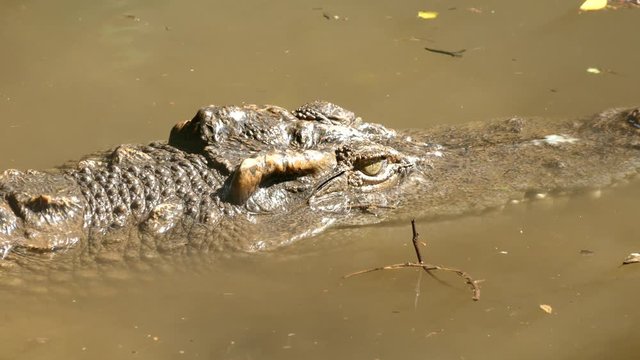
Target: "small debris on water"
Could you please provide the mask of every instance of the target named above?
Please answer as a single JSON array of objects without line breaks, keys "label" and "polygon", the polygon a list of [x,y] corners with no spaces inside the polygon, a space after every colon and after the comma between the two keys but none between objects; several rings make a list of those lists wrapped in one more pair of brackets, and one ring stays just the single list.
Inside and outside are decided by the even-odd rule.
[{"label": "small debris on water", "polygon": [[508,254],[508,251],[500,251],[499,254],[506,255]]},{"label": "small debris on water", "polygon": [[586,72],[593,74],[600,74],[602,71],[600,69],[593,67],[587,68]]},{"label": "small debris on water", "polygon": [[640,262],[640,253],[631,253],[624,259],[623,264],[624,265],[633,264],[631,263],[636,263]]},{"label": "small debris on water", "polygon": [[439,54],[446,55],[453,57],[462,57],[464,52],[466,51],[466,49],[456,50],[458,51],[453,51],[438,49],[427,47],[423,48],[430,52]]},{"label": "small debris on water", "polygon": [[33,339],[34,342],[38,344],[45,344],[49,342],[50,340],[49,338],[45,337],[37,337]]},{"label": "small debris on water", "polygon": [[585,256],[590,256],[594,254],[594,251],[587,249],[582,249],[578,252],[582,255]]},{"label": "small debris on water", "polygon": [[600,10],[606,7],[607,5],[607,0],[587,0],[580,6],[580,10],[585,11],[589,11]]},{"label": "small debris on water", "polygon": [[135,15],[131,14],[125,14],[124,17],[131,20],[138,22],[140,21],[140,18]]},{"label": "small debris on water", "polygon": [[348,21],[349,19],[350,18],[346,17],[338,15],[333,14],[333,15],[326,12],[323,12],[322,15],[326,20],[339,20]]},{"label": "small debris on water", "polygon": [[419,11],[418,13],[418,17],[422,19],[428,20],[435,19],[438,17],[439,13],[434,11]]},{"label": "small debris on water", "polygon": [[[640,6],[640,0],[617,0],[617,3],[620,3],[620,5],[629,5],[633,7],[638,6]],[[614,4],[610,4],[608,5],[612,7],[615,9]]]},{"label": "small debris on water", "polygon": [[444,329],[440,329],[435,331],[431,331],[427,333],[426,332],[425,338],[429,338],[429,337],[437,335],[444,332]]},{"label": "small debris on water", "polygon": [[540,307],[539,308],[544,311],[544,312],[548,314],[552,314],[553,313],[553,309],[550,305],[546,304],[542,304],[538,306]]}]

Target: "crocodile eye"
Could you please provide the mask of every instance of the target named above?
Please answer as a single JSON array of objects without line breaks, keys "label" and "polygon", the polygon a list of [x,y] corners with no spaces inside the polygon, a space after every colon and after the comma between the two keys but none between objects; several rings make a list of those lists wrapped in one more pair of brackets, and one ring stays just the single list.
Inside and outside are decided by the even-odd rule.
[{"label": "crocodile eye", "polygon": [[354,167],[355,172],[353,175],[358,179],[357,183],[361,185],[376,185],[384,183],[390,180],[397,175],[399,165],[387,158],[372,158],[370,159],[364,159],[357,162]]},{"label": "crocodile eye", "polygon": [[371,162],[367,162],[360,165],[358,168],[362,173],[368,176],[375,176],[379,174],[382,170],[386,164],[387,161],[384,159],[378,159],[376,160]]},{"label": "crocodile eye", "polygon": [[341,174],[346,174],[347,178],[347,182],[351,187],[356,188],[361,192],[371,192],[393,186],[408,173],[413,164],[412,160],[406,156],[392,148],[375,144],[365,144],[360,145],[361,149],[355,149],[349,145],[336,151],[336,158],[339,169],[345,169]]}]

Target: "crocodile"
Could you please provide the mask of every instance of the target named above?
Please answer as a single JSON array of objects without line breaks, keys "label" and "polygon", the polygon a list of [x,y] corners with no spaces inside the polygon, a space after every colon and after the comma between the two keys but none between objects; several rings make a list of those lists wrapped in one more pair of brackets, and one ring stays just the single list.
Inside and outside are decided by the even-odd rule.
[{"label": "crocodile", "polygon": [[231,251],[250,252],[271,250],[317,234],[330,227],[370,224],[404,216],[434,218],[479,212],[549,193],[565,193],[604,187],[636,174],[640,166],[640,108],[616,108],[576,119],[554,119],[517,117],[421,130],[394,130],[363,120],[351,111],[326,101],[314,101],[292,111],[274,105],[208,106],[199,109],[193,118],[174,125],[167,140],[142,145],[124,144],[45,171],[9,169],[0,176],[0,267],[6,271],[30,265],[75,269],[102,264],[141,264],[193,254],[219,254]]}]

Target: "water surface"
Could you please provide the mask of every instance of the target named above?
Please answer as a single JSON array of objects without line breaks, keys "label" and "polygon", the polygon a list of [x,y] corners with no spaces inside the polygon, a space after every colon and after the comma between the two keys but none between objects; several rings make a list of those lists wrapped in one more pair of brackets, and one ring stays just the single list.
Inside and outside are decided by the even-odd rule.
[{"label": "water surface", "polygon": [[[46,168],[119,143],[137,143],[166,138],[170,127],[206,104],[272,103],[291,108],[320,97],[352,109],[367,120],[398,128],[452,124],[518,114],[561,117],[584,115],[610,107],[640,105],[637,34],[640,9],[624,9],[578,14],[579,2],[486,0],[377,2],[365,1],[113,1],[104,3],[68,0],[54,2],[9,0],[0,5],[0,168]],[[482,300],[472,303],[468,289],[456,276],[442,274],[444,284],[413,270],[375,273],[345,280],[342,275],[364,268],[412,260],[409,223],[399,222],[364,228],[338,229],[274,253],[223,258],[204,268],[190,269],[83,293],[61,291],[50,294],[3,294],[0,331],[0,359],[108,359],[119,358],[156,359],[194,358],[217,359],[540,359],[635,359],[640,349],[637,303],[640,266],[618,267],[625,255],[640,248],[636,223],[640,185],[633,183],[604,191],[598,198],[588,194],[508,207],[502,211],[436,222],[418,222],[420,232],[429,243],[427,260],[464,269],[482,281]],[[452,50],[467,49],[462,59],[426,52],[424,47]],[[440,17],[430,22],[416,18],[419,10],[440,11]],[[549,304],[554,313],[545,314],[538,305]],[[602,71],[597,75],[585,71],[592,66]]]}]

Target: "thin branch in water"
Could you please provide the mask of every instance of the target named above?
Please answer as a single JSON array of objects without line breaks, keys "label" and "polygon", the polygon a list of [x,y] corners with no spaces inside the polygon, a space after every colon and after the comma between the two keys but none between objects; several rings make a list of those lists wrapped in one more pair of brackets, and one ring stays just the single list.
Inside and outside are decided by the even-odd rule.
[{"label": "thin branch in water", "polygon": [[426,47],[424,49],[431,52],[439,54],[447,55],[453,57],[462,57],[464,52],[467,50],[465,49],[458,50],[456,51],[452,51],[437,49]]},{"label": "thin branch in water", "polygon": [[417,263],[409,262],[398,264],[393,264],[357,271],[346,275],[342,278],[347,278],[376,271],[387,270],[394,270],[406,268],[421,268],[429,274],[429,275],[434,276],[430,271],[439,271],[452,272],[463,278],[472,291],[472,299],[477,302],[480,298],[480,289],[478,285],[479,281],[474,280],[468,273],[460,269],[425,263],[418,245],[420,242],[418,233],[415,226],[415,220],[411,220],[413,234],[412,241],[418,262]]},{"label": "thin branch in water", "polygon": [[416,219],[412,219],[411,222],[413,236],[412,237],[412,241],[414,248],[417,257],[418,263],[423,264],[423,259],[420,250],[418,246],[419,240],[419,234],[416,229],[415,220]]}]

